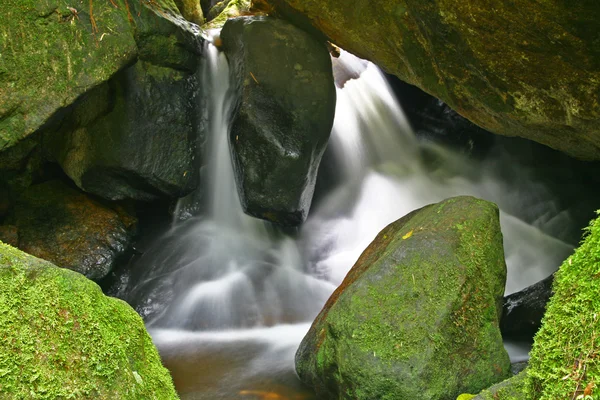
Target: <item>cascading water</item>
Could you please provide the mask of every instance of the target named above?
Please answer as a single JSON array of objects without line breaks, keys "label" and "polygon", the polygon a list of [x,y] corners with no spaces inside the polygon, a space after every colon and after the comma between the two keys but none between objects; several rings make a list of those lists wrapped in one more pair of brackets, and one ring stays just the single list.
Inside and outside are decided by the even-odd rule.
[{"label": "cascading water", "polygon": [[[202,174],[201,192],[210,195],[204,214],[176,223],[137,260],[131,278],[133,285],[127,297],[144,317],[183,398],[206,399],[230,399],[270,392],[278,392],[282,399],[308,399],[294,375],[293,355],[311,321],[364,249],[385,225],[415,209],[454,195],[469,194],[495,201],[504,210],[516,210],[532,196],[523,187],[498,180],[489,165],[468,160],[430,143],[420,143],[415,137],[380,72],[370,63],[359,79],[348,81],[343,89],[339,89],[335,123],[330,144],[336,157],[336,169],[342,171],[341,183],[318,203],[296,238],[286,236],[270,225],[242,214],[235,186],[228,145],[228,118],[233,103],[226,57],[210,44],[206,48],[205,82],[211,82],[206,101],[210,131],[206,170]],[[544,216],[528,222],[502,211],[501,217],[509,275],[507,294],[547,277],[573,248],[543,232],[558,212],[547,206],[534,214]],[[352,70],[355,59],[344,52],[340,61]],[[183,201],[179,209],[191,209],[192,197]]]}]

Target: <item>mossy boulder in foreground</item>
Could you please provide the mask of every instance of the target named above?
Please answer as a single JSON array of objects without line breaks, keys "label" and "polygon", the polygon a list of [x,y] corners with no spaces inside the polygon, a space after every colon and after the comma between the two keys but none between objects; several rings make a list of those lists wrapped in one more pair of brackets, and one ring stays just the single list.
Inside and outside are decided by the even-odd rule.
[{"label": "mossy boulder in foreground", "polygon": [[570,399],[589,391],[595,399],[598,391],[595,387],[600,381],[600,222],[600,218],[591,223],[584,241],[574,254],[566,260],[555,275],[553,287],[554,294],[548,304],[541,328],[536,335],[528,370],[528,398],[541,400]]},{"label": "mossy boulder in foreground", "polygon": [[170,375],[164,367],[139,315],[123,301],[104,296],[97,285],[76,272],[55,267],[48,262],[33,257],[0,242],[0,399],[49,399],[66,398],[89,399],[177,399]]},{"label": "mossy boulder in foreground", "polygon": [[457,197],[416,210],[386,227],[363,253],[340,286],[330,298],[304,338],[296,355],[296,368],[301,380],[316,390],[319,399],[455,399],[460,393],[476,393],[510,376],[510,362],[502,343],[498,322],[506,276],[506,269],[497,207],[491,203],[470,197]]}]

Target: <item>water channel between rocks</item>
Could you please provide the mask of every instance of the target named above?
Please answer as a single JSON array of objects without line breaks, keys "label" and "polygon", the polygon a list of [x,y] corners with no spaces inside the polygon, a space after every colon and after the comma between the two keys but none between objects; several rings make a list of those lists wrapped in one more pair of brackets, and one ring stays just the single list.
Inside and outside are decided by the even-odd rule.
[{"label": "water channel between rocks", "polygon": [[[229,149],[227,120],[233,103],[226,58],[214,46],[207,44],[204,82],[212,82],[206,93],[207,119],[210,129],[200,192],[210,194],[208,199],[193,195],[179,202],[177,216],[186,216],[202,201],[206,210],[185,220],[178,219],[136,260],[125,297],[142,315],[183,399],[311,399],[294,374],[294,354],[303,336],[327,299],[369,243],[384,226],[413,210],[455,195],[467,194],[490,200],[499,204],[508,271],[507,294],[529,286],[551,274],[572,250],[572,245],[558,239],[558,227],[570,224],[569,213],[559,209],[544,186],[527,178],[527,171],[519,171],[519,179],[502,179],[498,171],[514,168],[497,160],[474,160],[416,137],[382,74],[375,66],[343,53],[337,67],[361,75],[338,90],[336,116],[325,164],[332,171],[320,171],[336,177],[314,205],[307,220],[297,233],[285,234],[266,223],[243,214],[236,191]],[[513,360],[525,357],[526,351],[508,344]]]}]

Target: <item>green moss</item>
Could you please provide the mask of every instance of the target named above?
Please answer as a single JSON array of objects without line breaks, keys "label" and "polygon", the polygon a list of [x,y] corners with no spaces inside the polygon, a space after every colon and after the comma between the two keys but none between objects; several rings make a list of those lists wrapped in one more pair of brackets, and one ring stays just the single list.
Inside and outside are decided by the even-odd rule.
[{"label": "green moss", "polygon": [[[527,370],[525,370],[520,373],[483,391],[478,395],[473,397],[473,400],[527,400],[528,398],[526,394]],[[456,400],[461,400],[460,398]]]},{"label": "green moss", "polygon": [[49,263],[28,255],[0,242],[0,398],[31,399],[55,399],[59,398],[96,399],[177,399],[170,376],[163,366],[140,317],[123,301],[104,296],[98,286],[77,273],[55,267]]},{"label": "green moss", "polygon": [[365,251],[315,321],[296,356],[296,368],[302,380],[317,388],[317,395],[335,397],[340,393],[347,393],[341,398],[364,399],[382,398],[403,399],[442,399],[468,391],[479,391],[508,376],[510,363],[502,344],[498,323],[506,273],[497,207],[485,201],[467,197],[458,197],[415,211],[385,228]]},{"label": "green moss", "polygon": [[0,150],[9,147],[38,129],[56,110],[69,104],[85,91],[106,80],[115,72],[135,59],[136,46],[128,19],[127,9],[123,0],[115,0],[117,8],[105,1],[69,0],[5,0],[0,5],[0,68],[3,72],[0,76]]},{"label": "green moss", "polygon": [[222,11],[213,19],[209,22],[203,25],[202,28],[207,31],[213,29],[218,29],[222,28],[225,23],[228,19],[237,17],[249,11],[251,3],[250,0],[230,0]]},{"label": "green moss", "polygon": [[600,219],[596,219],[586,230],[583,242],[573,255],[566,260],[555,275],[553,288],[554,294],[549,303],[540,329],[535,338],[535,342],[530,355],[528,393],[533,398],[542,400],[569,399],[583,392],[583,388],[597,384],[600,380]]}]

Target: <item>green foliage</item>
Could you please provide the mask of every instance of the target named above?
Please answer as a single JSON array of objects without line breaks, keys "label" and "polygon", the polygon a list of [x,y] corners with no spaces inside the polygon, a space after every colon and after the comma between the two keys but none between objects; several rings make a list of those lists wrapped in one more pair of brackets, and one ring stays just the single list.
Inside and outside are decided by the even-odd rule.
[{"label": "green foliage", "polygon": [[29,399],[177,399],[169,373],[163,366],[140,317],[125,302],[104,296],[97,285],[75,272],[58,268],[47,262],[28,255],[0,242],[0,398]]},{"label": "green foliage", "polygon": [[555,293],[549,302],[542,326],[536,336],[530,359],[528,393],[531,398],[545,400],[585,398],[586,395],[593,395],[594,387],[600,380],[600,326],[599,322],[600,306],[600,218],[592,222],[586,230],[582,244],[562,265],[556,274],[553,289]]}]

